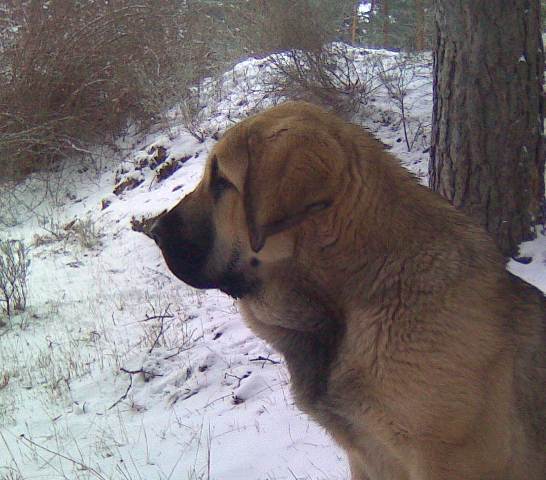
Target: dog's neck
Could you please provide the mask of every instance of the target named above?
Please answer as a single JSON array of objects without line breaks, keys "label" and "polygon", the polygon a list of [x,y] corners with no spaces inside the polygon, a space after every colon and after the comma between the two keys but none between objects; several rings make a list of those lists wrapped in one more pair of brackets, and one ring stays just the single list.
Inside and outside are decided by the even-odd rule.
[{"label": "dog's neck", "polygon": [[[271,285],[258,296],[246,297],[239,302],[246,321],[255,333],[267,341],[284,356],[291,376],[291,381],[296,399],[301,408],[309,408],[323,398],[327,391],[330,368],[337,355],[338,348],[343,337],[345,329],[341,313],[333,310],[324,296],[319,300],[314,294],[312,299],[300,285],[284,283]],[[290,290],[291,299],[290,303],[281,300],[285,288]]]}]

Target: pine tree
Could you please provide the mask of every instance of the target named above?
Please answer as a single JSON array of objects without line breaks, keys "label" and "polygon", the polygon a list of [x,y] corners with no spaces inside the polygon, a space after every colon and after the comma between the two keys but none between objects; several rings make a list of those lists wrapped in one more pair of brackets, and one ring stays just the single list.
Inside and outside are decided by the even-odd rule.
[{"label": "pine tree", "polygon": [[437,0],[435,19],[437,41],[434,52],[434,92],[433,125],[430,170],[430,187],[475,218],[490,232],[505,255],[515,255],[519,242],[532,238],[534,221],[539,217],[544,197],[544,156],[542,146],[543,124],[543,52],[539,0],[491,0],[484,2],[469,0]]}]

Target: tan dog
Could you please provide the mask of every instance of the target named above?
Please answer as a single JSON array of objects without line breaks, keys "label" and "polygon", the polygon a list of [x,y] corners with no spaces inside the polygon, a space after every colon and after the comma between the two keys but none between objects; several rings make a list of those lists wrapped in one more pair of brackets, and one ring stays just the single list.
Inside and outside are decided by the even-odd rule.
[{"label": "tan dog", "polygon": [[420,185],[367,132],[309,104],[289,102],[248,119],[231,128],[212,151],[199,187],[155,223],[153,233],[171,270],[184,281],[198,288],[218,288],[238,299],[250,327],[285,355],[298,405],[323,425],[348,452],[353,480],[546,480],[546,342],[545,303],[541,292],[505,271],[505,262],[487,235],[440,197]]}]

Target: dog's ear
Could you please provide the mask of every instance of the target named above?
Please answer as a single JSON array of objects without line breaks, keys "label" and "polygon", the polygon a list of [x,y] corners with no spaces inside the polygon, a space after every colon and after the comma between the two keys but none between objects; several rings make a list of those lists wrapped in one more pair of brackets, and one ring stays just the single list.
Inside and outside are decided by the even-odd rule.
[{"label": "dog's ear", "polygon": [[274,131],[267,131],[262,128],[249,131],[247,137],[248,160],[244,188],[244,206],[249,229],[250,243],[254,252],[261,251],[268,237],[294,227],[311,215],[327,208],[332,204],[339,179],[341,163],[339,146],[334,139],[320,132],[312,132],[308,127],[304,128],[277,127]]}]

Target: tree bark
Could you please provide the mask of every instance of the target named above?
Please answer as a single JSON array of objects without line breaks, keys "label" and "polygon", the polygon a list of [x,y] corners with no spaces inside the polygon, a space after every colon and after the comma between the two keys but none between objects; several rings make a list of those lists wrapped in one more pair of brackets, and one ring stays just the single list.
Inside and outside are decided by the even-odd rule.
[{"label": "tree bark", "polygon": [[356,35],[358,19],[358,11],[360,3],[360,1],[359,0],[355,2],[353,9],[352,21],[351,30],[351,44],[354,46],[356,43]]},{"label": "tree bark", "polygon": [[425,13],[424,9],[423,0],[415,0],[415,17],[416,21],[415,26],[415,51],[423,51],[425,47]]},{"label": "tree bark", "polygon": [[386,49],[390,46],[389,35],[390,35],[389,30],[389,7],[388,0],[382,0],[381,2],[383,21],[382,29],[383,37],[383,45]]},{"label": "tree bark", "polygon": [[490,232],[505,255],[515,255],[519,242],[533,238],[532,225],[540,215],[544,197],[544,158],[542,146],[543,122],[543,52],[539,0],[435,0],[435,42],[433,87],[434,95],[432,139],[429,178],[431,188],[440,193],[455,205],[475,218]]}]

